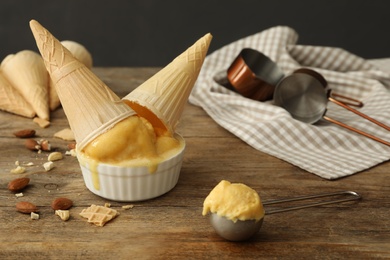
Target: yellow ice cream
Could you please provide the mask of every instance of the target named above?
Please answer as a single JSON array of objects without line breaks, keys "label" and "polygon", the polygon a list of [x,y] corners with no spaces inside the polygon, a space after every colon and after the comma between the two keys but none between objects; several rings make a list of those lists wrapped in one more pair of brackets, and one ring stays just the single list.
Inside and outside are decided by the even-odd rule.
[{"label": "yellow ice cream", "polygon": [[231,183],[223,179],[210,193],[206,198],[203,205],[203,210],[202,214],[205,215],[209,212],[225,217],[235,222],[239,220],[243,221],[248,220],[254,220],[258,221],[264,217],[265,213],[264,209],[259,196],[257,192],[251,188],[241,183]]},{"label": "yellow ice cream", "polygon": [[96,138],[86,146],[82,151],[85,156],[99,162],[120,165],[144,165],[152,166],[163,160],[166,155],[170,155],[170,152],[180,147],[181,143],[167,132],[162,135],[157,136],[151,124],[144,118],[136,116],[132,116],[121,121],[108,131]]},{"label": "yellow ice cream", "polygon": [[184,142],[173,136],[168,132],[157,134],[151,124],[144,118],[137,116],[131,116],[121,121],[106,132],[100,135],[83,148],[79,157],[80,163],[84,164],[88,163],[91,171],[94,185],[97,190],[100,186],[97,169],[99,163],[105,163],[120,166],[131,166],[129,167],[148,166],[150,173],[155,172],[159,163],[176,154],[183,148]]}]

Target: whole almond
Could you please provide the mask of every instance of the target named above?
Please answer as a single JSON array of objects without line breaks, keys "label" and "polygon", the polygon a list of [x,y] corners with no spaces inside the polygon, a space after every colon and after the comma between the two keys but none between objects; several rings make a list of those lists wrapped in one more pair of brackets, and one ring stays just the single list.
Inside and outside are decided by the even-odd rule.
[{"label": "whole almond", "polygon": [[30,214],[32,212],[39,212],[38,208],[33,204],[29,202],[23,201],[16,203],[16,207],[17,211],[18,211],[25,214]]},{"label": "whole almond", "polygon": [[32,129],[24,129],[13,133],[16,137],[21,138],[30,138],[35,136],[36,131]]},{"label": "whole almond", "polygon": [[13,192],[18,192],[22,190],[29,184],[30,180],[29,178],[25,177],[21,178],[18,178],[13,180],[8,183],[8,189]]},{"label": "whole almond", "polygon": [[68,199],[69,198],[65,198],[61,197],[63,198],[58,198],[54,200],[51,204],[52,209],[55,210],[67,210],[73,206],[73,204],[72,200]]},{"label": "whole almond", "polygon": [[27,139],[25,142],[25,147],[30,150],[34,151],[36,150],[40,150],[41,148],[37,141],[33,139]]}]

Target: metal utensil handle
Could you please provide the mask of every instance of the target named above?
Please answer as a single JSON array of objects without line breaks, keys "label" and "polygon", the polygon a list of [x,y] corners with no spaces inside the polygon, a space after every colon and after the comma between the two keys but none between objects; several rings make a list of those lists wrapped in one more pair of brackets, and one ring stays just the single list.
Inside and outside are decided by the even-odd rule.
[{"label": "metal utensil handle", "polygon": [[334,119],[330,118],[326,116],[323,116],[324,119],[330,122],[338,125],[349,130],[364,136],[388,146],[390,146],[390,142],[388,142],[375,136],[360,130],[352,127]]},{"label": "metal utensil handle", "polygon": [[[333,92],[332,92],[328,95],[332,98],[347,105],[352,106],[358,107],[360,108],[364,106],[363,102],[359,100],[348,97],[343,95],[337,94]],[[335,98],[337,97],[340,98],[340,99]],[[340,100],[341,98],[343,100]]]},{"label": "metal utensil handle", "polygon": [[332,102],[354,113],[365,119],[370,121],[375,124],[389,131],[390,131],[390,126],[388,126],[382,123],[367,115],[355,109],[350,107],[342,102],[339,101],[331,97],[327,98]]},{"label": "metal utensil handle", "polygon": [[344,196],[349,196],[346,198],[344,198],[332,200],[317,202],[309,204],[302,205],[291,207],[279,209],[270,210],[266,211],[266,215],[271,214],[295,210],[312,207],[331,204],[344,202],[348,201],[359,200],[361,199],[361,196],[357,193],[353,191],[340,191],[338,192],[327,193],[319,194],[302,196],[290,198],[274,200],[264,202],[263,205],[268,205],[284,203],[288,202],[306,200],[326,197],[330,197],[343,195]]}]

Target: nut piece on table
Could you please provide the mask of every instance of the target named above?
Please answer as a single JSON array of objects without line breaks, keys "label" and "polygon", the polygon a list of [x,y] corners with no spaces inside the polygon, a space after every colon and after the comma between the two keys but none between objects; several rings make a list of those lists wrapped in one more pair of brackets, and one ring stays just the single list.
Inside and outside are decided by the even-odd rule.
[{"label": "nut piece on table", "polygon": [[16,210],[19,212],[26,214],[31,214],[31,212],[39,212],[38,208],[33,204],[29,202],[23,201],[16,203]]},{"label": "nut piece on table", "polygon": [[48,161],[55,161],[63,159],[63,157],[62,153],[58,152],[53,152],[51,153],[50,153],[48,157]]},{"label": "nut piece on table", "polygon": [[36,212],[31,212],[30,217],[31,215],[31,219],[36,220],[38,220],[40,218],[39,214],[35,213]]},{"label": "nut piece on table", "polygon": [[44,139],[42,139],[38,142],[41,147],[42,150],[45,151],[50,151],[51,149],[51,145],[48,140]]},{"label": "nut piece on table", "polygon": [[65,221],[69,220],[70,216],[69,210],[55,210],[55,215],[59,216],[63,221]]},{"label": "nut piece on table", "polygon": [[54,168],[54,163],[51,161],[49,161],[45,163],[44,162],[43,166],[46,172],[49,171]]},{"label": "nut piece on table", "polygon": [[11,170],[10,172],[14,174],[21,174],[25,172],[25,167],[19,166],[17,166],[17,167]]},{"label": "nut piece on table", "polygon": [[51,204],[52,209],[55,210],[67,210],[73,206],[73,201],[67,198],[61,197],[63,198],[58,198],[54,200],[53,201]]},{"label": "nut piece on table", "polygon": [[41,148],[41,147],[37,141],[33,139],[27,139],[25,142],[25,147],[30,150],[35,151],[40,150]]},{"label": "nut piece on table", "polygon": [[16,137],[21,138],[30,138],[35,136],[36,132],[35,130],[31,129],[22,129],[24,130],[20,130],[13,133]]},{"label": "nut piece on table", "polygon": [[18,192],[22,190],[29,184],[30,180],[29,178],[25,177],[21,178],[18,178],[13,180],[9,182],[7,187],[8,189],[9,190],[13,192]]}]

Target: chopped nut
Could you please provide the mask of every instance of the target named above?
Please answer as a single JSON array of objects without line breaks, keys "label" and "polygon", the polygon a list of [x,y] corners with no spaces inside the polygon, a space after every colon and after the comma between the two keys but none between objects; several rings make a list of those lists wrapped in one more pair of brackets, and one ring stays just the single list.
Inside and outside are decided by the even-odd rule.
[{"label": "chopped nut", "polygon": [[15,167],[17,168],[11,170],[10,172],[14,174],[21,174],[25,172],[25,168],[20,166]]},{"label": "chopped nut", "polygon": [[59,216],[63,221],[67,221],[70,217],[70,215],[69,210],[55,210],[55,215]]},{"label": "chopped nut", "polygon": [[125,205],[121,207],[123,208],[122,209],[126,210],[131,209],[135,206],[133,205]]},{"label": "chopped nut", "polygon": [[31,213],[31,219],[36,220],[40,219],[39,218],[39,214],[32,212]]},{"label": "chopped nut", "polygon": [[33,166],[35,164],[32,162],[28,162],[30,163],[25,164],[25,166]]},{"label": "chopped nut", "polygon": [[63,158],[62,153],[58,152],[53,152],[51,153],[50,153],[48,157],[48,161],[54,161],[61,160]]},{"label": "chopped nut", "polygon": [[19,164],[20,166],[19,161],[15,161],[15,166],[19,166]]},{"label": "chopped nut", "polygon": [[41,147],[42,150],[45,151],[50,151],[51,149],[51,145],[48,140],[42,139],[38,142]]},{"label": "chopped nut", "polygon": [[77,155],[76,151],[74,150],[76,149],[71,149],[70,151],[66,151],[65,154],[65,155],[69,155],[73,157],[76,157]]},{"label": "chopped nut", "polygon": [[104,207],[110,208],[111,206],[111,204],[110,203],[106,203],[105,202]]},{"label": "chopped nut", "polygon": [[25,196],[22,194],[24,193],[16,193],[15,195],[17,198]]},{"label": "chopped nut", "polygon": [[37,117],[36,116],[33,120],[33,122],[37,123],[41,128],[47,128],[50,124],[50,122],[44,119]]},{"label": "chopped nut", "polygon": [[45,170],[45,171],[49,171],[54,168],[54,163],[51,161],[44,163],[43,166]]}]

